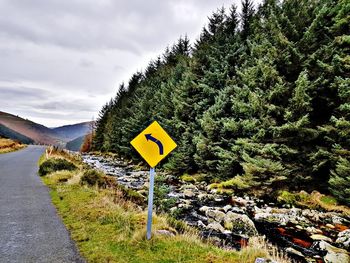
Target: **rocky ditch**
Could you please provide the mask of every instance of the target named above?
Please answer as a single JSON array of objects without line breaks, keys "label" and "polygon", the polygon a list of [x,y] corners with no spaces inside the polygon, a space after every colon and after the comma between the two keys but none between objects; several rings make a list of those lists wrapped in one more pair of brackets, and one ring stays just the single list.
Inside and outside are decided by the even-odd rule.
[{"label": "rocky ditch", "polygon": [[[276,245],[288,254],[296,262],[337,263],[350,262],[350,218],[339,213],[279,206],[273,203],[267,203],[263,200],[247,196],[242,197],[222,195],[217,193],[216,189],[209,189],[205,182],[196,182],[192,183],[182,182],[170,175],[165,175],[170,189],[166,198],[175,200],[174,205],[169,211],[185,221],[190,225],[199,229],[203,237],[209,238],[219,246],[235,248],[239,249],[247,244],[250,237],[257,235],[265,235],[269,241]],[[115,176],[118,183],[147,195],[148,181],[148,171],[139,171],[131,164],[119,159],[92,155],[83,155],[84,162],[90,166],[101,170],[110,175]]]}]

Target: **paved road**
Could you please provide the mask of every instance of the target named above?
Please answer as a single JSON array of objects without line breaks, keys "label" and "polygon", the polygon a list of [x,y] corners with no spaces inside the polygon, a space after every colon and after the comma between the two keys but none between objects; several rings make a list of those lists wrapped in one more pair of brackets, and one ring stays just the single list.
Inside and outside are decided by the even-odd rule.
[{"label": "paved road", "polygon": [[44,147],[38,146],[30,146],[20,151],[5,154],[0,154],[0,262],[48,262],[52,263],[59,262],[84,262],[79,255],[73,242],[70,238],[69,234],[56,212],[55,208],[52,204],[47,187],[43,185],[37,173],[37,162],[40,156],[44,151]]}]

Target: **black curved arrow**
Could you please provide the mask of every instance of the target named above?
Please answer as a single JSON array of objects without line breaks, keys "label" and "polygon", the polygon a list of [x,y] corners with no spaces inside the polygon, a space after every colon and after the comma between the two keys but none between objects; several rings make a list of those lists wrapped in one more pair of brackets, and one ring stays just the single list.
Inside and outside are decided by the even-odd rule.
[{"label": "black curved arrow", "polygon": [[145,134],[145,138],[146,136],[147,141],[150,140],[157,144],[159,148],[159,154],[162,155],[163,155],[163,144],[157,139],[150,134]]}]

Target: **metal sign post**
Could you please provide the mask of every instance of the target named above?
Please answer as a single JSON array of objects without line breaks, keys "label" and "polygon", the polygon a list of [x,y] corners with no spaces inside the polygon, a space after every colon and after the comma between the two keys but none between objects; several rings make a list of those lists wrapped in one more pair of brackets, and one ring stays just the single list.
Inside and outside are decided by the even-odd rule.
[{"label": "metal sign post", "polygon": [[149,186],[148,205],[148,210],[147,229],[147,240],[150,240],[151,238],[152,221],[153,203],[154,182],[155,171],[154,168],[150,168],[150,177]]},{"label": "metal sign post", "polygon": [[150,166],[150,177],[149,186],[148,207],[147,230],[147,240],[151,239],[152,220],[153,202],[154,182],[155,172],[154,167],[171,152],[177,147],[176,143],[172,139],[158,123],[155,121],[150,125],[131,141],[131,145],[135,148]]}]

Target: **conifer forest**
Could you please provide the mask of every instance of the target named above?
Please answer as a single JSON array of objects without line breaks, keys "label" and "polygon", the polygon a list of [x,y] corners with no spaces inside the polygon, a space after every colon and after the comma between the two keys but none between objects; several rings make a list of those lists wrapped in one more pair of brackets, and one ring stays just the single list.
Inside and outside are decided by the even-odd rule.
[{"label": "conifer forest", "polygon": [[178,41],[165,49],[164,53],[150,62],[142,72],[135,72],[127,83],[120,84],[116,96],[103,106],[98,117],[92,145],[93,151],[114,152],[125,158],[141,162],[141,156],[130,146],[130,141],[153,121],[157,120],[178,144],[178,148],[161,163],[161,168],[179,176],[186,174],[205,174],[211,182],[229,182],[234,193],[247,192],[257,195],[268,195],[282,189],[290,191],[316,190],[333,195],[342,203],[350,206],[350,2],[346,0],[283,0],[266,0],[257,7],[249,0],[242,0],[242,10],[238,11],[234,4],[229,9],[219,8],[209,17],[197,40],[191,42],[186,35],[179,37]]}]

